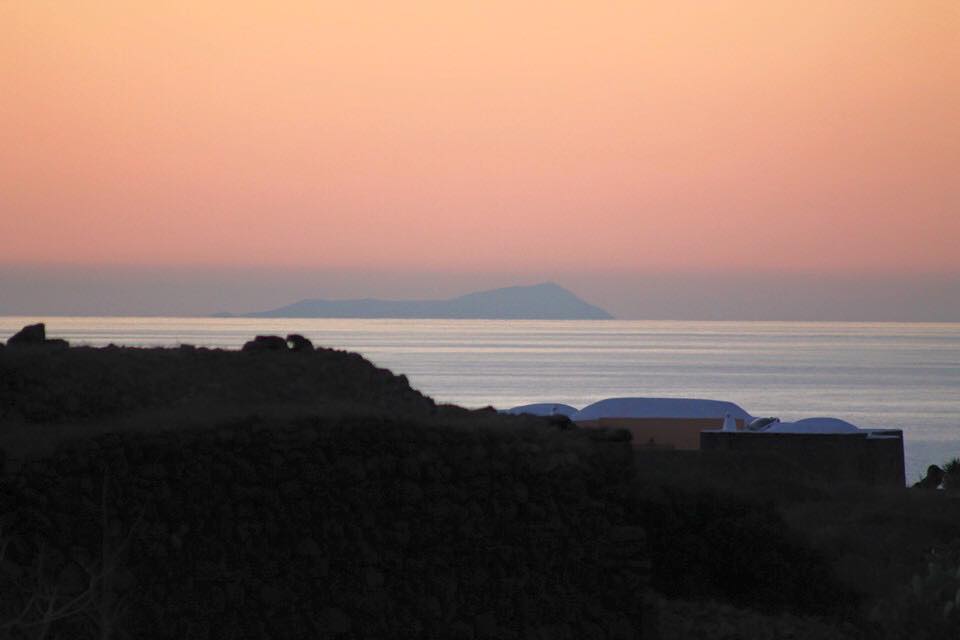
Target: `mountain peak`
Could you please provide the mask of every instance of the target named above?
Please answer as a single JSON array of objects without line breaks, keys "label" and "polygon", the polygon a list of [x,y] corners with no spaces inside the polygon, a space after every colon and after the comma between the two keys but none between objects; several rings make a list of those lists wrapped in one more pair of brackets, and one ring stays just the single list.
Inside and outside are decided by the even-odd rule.
[{"label": "mountain peak", "polygon": [[544,282],[538,284],[513,286],[470,293],[450,299],[420,300],[380,300],[371,298],[347,300],[308,299],[273,310],[244,314],[248,317],[409,318],[487,319],[608,319],[613,318],[607,311],[586,302],[555,282]]}]

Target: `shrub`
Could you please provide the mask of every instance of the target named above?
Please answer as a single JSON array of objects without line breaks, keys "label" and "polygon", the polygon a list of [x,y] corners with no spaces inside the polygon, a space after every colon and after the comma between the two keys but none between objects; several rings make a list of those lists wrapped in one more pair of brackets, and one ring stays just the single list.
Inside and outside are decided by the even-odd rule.
[{"label": "shrub", "polygon": [[770,612],[789,611],[811,615],[842,615],[856,607],[856,596],[839,584],[828,559],[810,548],[785,522],[772,503],[760,503],[743,500],[706,489],[695,491],[662,486],[658,492],[641,491],[634,507],[642,514],[637,518],[645,523],[650,542],[653,588],[670,598],[702,600],[711,599]]},{"label": "shrub", "polygon": [[955,640],[960,626],[960,538],[949,545],[937,548],[928,555],[925,571],[915,574],[909,584],[904,586],[895,596],[877,604],[871,615],[872,621],[890,638],[910,638],[914,640]]},{"label": "shrub", "polygon": [[947,490],[960,490],[960,458],[954,458],[947,463],[944,467],[943,487]]}]

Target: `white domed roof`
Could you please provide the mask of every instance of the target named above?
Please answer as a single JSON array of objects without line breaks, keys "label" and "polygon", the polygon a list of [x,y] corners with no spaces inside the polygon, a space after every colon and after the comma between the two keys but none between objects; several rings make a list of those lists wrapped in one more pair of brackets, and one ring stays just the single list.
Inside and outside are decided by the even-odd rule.
[{"label": "white domed roof", "polygon": [[513,407],[505,411],[505,413],[517,415],[522,414],[530,414],[539,416],[562,415],[569,417],[577,413],[578,409],[569,405],[558,403],[535,403]]},{"label": "white domed roof", "polygon": [[841,419],[826,417],[818,417],[814,418],[803,419],[795,422],[780,422],[772,424],[764,431],[768,433],[799,433],[822,434],[855,433],[861,431],[854,425]]},{"label": "white domed roof", "polygon": [[594,420],[604,418],[666,418],[689,419],[723,419],[728,413],[735,419],[750,421],[753,417],[736,404],[730,402],[704,399],[668,398],[609,398],[590,405],[570,417],[575,421]]}]

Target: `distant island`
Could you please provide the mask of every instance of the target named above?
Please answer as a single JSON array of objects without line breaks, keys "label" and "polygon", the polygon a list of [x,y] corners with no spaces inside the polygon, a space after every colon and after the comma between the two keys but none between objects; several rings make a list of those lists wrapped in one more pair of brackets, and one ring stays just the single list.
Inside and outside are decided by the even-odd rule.
[{"label": "distant island", "polygon": [[385,300],[372,298],[340,300],[308,299],[272,310],[239,314],[217,313],[217,317],[308,318],[389,318],[452,319],[613,319],[612,315],[603,309],[586,302],[568,290],[554,283],[543,283],[530,286],[515,286],[472,293],[449,299],[423,300]]}]

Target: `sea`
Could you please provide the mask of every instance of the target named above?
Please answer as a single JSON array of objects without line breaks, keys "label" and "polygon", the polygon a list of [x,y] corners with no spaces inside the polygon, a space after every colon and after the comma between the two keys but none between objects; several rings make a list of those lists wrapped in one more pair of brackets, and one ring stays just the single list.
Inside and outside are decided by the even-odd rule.
[{"label": "sea", "polygon": [[917,481],[929,464],[941,464],[960,455],[960,323],[713,322],[588,320],[584,321],[186,318],[103,317],[0,317],[0,341],[30,322],[46,322],[48,336],[67,339],[75,345],[175,346],[181,344],[236,349],[255,335],[301,333],[318,345],[359,352],[377,365],[407,375],[412,385],[440,402],[501,409],[534,402],[556,402],[581,407],[604,398],[630,396],[703,398],[733,401],[755,416],[776,416],[786,421],[823,416],[840,418],[864,428],[898,428],[904,431],[907,482]]}]

